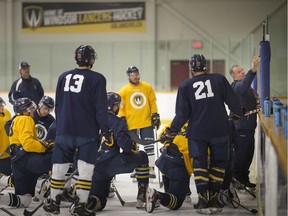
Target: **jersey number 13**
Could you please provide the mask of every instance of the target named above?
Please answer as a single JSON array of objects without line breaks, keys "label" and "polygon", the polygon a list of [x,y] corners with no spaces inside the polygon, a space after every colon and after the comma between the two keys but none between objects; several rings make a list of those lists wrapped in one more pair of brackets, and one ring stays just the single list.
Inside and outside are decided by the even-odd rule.
[{"label": "jersey number 13", "polygon": [[[84,80],[84,76],[82,75],[77,74],[73,75],[73,76],[72,78],[72,74],[68,74],[65,78],[66,79],[64,89],[64,91],[68,92],[69,91],[76,93],[77,93],[81,92],[83,81]],[[74,83],[71,83],[71,77],[74,81]]]}]

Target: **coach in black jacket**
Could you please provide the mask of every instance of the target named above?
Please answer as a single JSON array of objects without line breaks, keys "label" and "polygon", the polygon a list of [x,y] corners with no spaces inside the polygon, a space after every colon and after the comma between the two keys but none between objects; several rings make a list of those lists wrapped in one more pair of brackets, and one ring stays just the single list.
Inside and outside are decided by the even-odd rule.
[{"label": "coach in black jacket", "polygon": [[12,85],[8,95],[9,99],[9,102],[13,105],[15,100],[19,98],[26,97],[38,104],[40,100],[44,95],[44,91],[42,86],[39,80],[35,78],[30,75],[30,65],[26,62],[21,62],[19,66],[19,70],[21,77],[14,81]]},{"label": "coach in black jacket", "polygon": [[[242,184],[247,187],[255,187],[256,185],[250,182],[249,175],[249,170],[251,163],[253,159],[255,144],[254,136],[257,123],[257,113],[254,113],[243,118],[235,123],[236,134],[235,157],[234,165],[233,170],[233,177]],[[252,63],[252,69],[245,73],[239,65],[235,65],[231,67],[230,73],[234,81],[231,85],[239,100],[241,106],[246,110],[243,111],[248,112],[257,108],[257,100],[256,95],[254,91],[251,87],[252,82],[256,75],[257,70],[260,61],[260,57],[254,56]]]}]

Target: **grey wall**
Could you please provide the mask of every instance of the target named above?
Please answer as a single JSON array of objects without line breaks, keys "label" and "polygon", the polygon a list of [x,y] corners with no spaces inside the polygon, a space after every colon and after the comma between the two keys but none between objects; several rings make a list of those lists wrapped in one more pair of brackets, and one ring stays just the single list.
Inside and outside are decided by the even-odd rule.
[{"label": "grey wall", "polygon": [[[95,49],[98,55],[98,59],[95,64],[94,69],[106,75],[108,89],[118,91],[122,85],[127,83],[125,69],[132,64],[139,67],[141,74],[141,79],[150,82],[157,91],[170,91],[170,60],[185,60],[195,53],[203,53],[207,59],[224,59],[226,63],[225,67],[227,78],[231,81],[228,71],[233,64],[241,64],[247,71],[250,67],[253,54],[259,53],[259,43],[262,39],[261,30],[261,22],[269,15],[272,55],[271,63],[273,91],[280,95],[287,95],[287,41],[287,0],[245,0],[241,1],[233,0],[173,0],[146,0],[146,11],[147,31],[143,33],[132,33],[110,34],[101,33],[73,34],[65,34],[23,33],[21,29],[21,6],[22,0],[0,0],[0,25],[4,27],[0,29],[0,86],[0,90],[8,90],[12,82],[19,76],[18,69],[19,62],[23,60],[28,61],[31,65],[31,74],[40,79],[45,89],[54,91],[59,74],[76,66],[73,57],[75,48],[81,44],[91,44]],[[203,48],[199,50],[193,50],[190,43],[195,39],[203,41]],[[281,85],[273,85],[279,81]],[[40,1],[44,3],[53,1]],[[73,2],[64,0],[61,2]]]}]

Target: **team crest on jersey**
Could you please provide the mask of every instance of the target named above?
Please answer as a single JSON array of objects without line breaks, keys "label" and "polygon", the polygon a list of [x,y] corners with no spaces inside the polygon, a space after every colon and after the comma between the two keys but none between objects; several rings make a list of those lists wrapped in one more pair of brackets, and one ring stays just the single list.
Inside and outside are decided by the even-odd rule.
[{"label": "team crest on jersey", "polygon": [[147,99],[145,95],[141,92],[135,92],[131,95],[130,100],[130,104],[131,104],[133,108],[137,109],[141,109],[146,105]]},{"label": "team crest on jersey", "polygon": [[47,134],[47,130],[44,126],[40,124],[37,124],[35,125],[36,129],[36,133],[39,141],[42,141],[46,139]]}]

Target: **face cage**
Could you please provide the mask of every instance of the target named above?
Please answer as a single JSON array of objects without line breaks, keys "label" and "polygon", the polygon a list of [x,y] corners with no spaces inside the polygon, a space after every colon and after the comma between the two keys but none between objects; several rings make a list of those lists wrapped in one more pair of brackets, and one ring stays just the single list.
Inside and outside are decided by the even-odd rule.
[{"label": "face cage", "polygon": [[28,108],[27,106],[26,111],[30,113],[35,111],[37,108],[37,106],[33,100],[32,103]]},{"label": "face cage", "polygon": [[49,111],[50,112],[48,113],[53,112],[54,108],[55,107],[52,108],[46,105],[42,102],[43,103],[39,103],[38,105],[39,109],[44,106],[44,107],[48,107],[47,108]]}]

